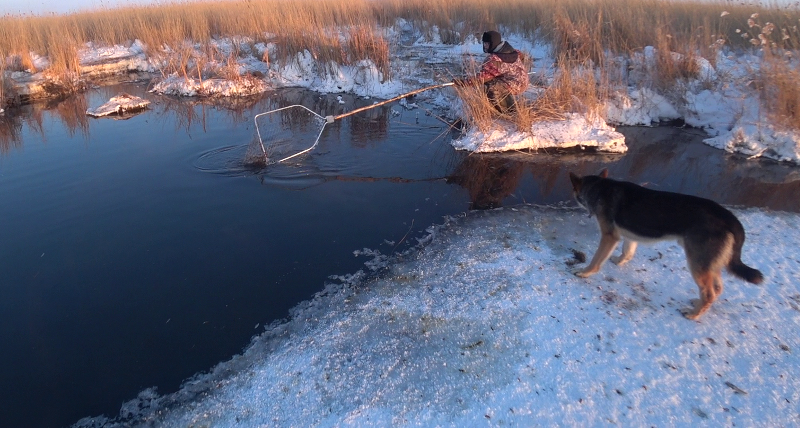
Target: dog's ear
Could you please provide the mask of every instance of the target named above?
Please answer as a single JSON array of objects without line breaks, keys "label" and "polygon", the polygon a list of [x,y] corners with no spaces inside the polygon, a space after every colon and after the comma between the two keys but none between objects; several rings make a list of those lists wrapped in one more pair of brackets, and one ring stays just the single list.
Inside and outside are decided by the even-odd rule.
[{"label": "dog's ear", "polygon": [[582,181],[582,179],[575,174],[571,172],[569,172],[569,176],[572,183],[573,188],[575,191],[579,191],[581,187]]},{"label": "dog's ear", "polygon": [[607,168],[604,168],[599,174],[600,177],[603,178],[607,178],[608,176],[608,172]]}]

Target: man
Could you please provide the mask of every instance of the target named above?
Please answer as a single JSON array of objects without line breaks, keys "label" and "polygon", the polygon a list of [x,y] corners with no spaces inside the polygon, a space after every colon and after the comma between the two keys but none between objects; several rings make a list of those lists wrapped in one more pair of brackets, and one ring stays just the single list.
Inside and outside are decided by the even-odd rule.
[{"label": "man", "polygon": [[490,55],[482,65],[480,71],[475,77],[463,79],[454,79],[454,85],[462,87],[482,82],[487,97],[499,112],[513,111],[515,107],[514,95],[519,95],[527,89],[529,83],[527,66],[523,63],[523,54],[511,46],[507,41],[503,41],[500,33],[494,30],[482,33],[483,51]]}]

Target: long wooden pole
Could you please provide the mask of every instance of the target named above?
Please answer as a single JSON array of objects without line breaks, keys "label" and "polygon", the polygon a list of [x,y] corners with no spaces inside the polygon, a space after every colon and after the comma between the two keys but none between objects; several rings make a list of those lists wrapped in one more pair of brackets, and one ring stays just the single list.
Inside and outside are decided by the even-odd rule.
[{"label": "long wooden pole", "polygon": [[415,90],[395,97],[390,99],[367,106],[336,116],[327,116],[326,119],[329,124],[335,120],[336,120],[367,110],[378,107],[409,96],[433,89],[454,85],[451,81],[447,83],[434,85]]}]

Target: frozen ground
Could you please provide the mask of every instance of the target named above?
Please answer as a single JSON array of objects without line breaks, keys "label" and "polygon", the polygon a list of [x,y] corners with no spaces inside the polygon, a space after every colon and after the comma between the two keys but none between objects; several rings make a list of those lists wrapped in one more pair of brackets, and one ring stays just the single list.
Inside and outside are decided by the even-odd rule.
[{"label": "frozen ground", "polygon": [[763,272],[767,280],[757,287],[725,274],[725,293],[699,322],[688,321],[678,312],[698,295],[687,269],[682,248],[671,242],[641,247],[635,258],[623,268],[607,263],[599,274],[584,280],[573,275],[576,251],[591,256],[600,237],[593,219],[573,208],[522,206],[467,214],[430,228],[421,248],[392,260],[367,250],[356,254],[369,254],[378,275],[355,274],[294,309],[293,320],[268,327],[243,353],[186,383],[178,392],[161,397],[150,389],[122,407],[123,420],[115,422],[103,418],[82,420],[79,426],[354,426],[474,426],[478,425],[547,426],[565,425],[688,426],[791,426],[800,424],[800,285],[800,219],[795,215],[748,210],[735,210],[748,233],[742,260]]}]

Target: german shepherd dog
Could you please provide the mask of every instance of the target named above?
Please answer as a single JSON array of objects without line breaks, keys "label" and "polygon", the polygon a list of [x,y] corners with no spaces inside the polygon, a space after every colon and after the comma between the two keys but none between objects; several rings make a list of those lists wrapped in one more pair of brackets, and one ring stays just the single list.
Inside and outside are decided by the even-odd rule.
[{"label": "german shepherd dog", "polygon": [[684,248],[689,269],[699,288],[700,299],[694,307],[681,311],[688,319],[697,320],[712,304],[723,291],[721,271],[724,266],[734,275],[751,283],[758,284],[764,280],[760,271],[747,266],[741,260],[741,252],[745,238],[744,228],[733,213],[713,201],[699,197],[649,189],[629,182],[608,179],[608,172],[605,168],[599,175],[578,176],[570,172],[574,197],[578,203],[596,217],[601,233],[599,246],[590,263],[584,269],[574,272],[577,276],[585,278],[598,272],[614,250],[619,241],[624,238],[621,256],[610,259],[621,266],[633,258],[638,242],[650,242],[662,240],[676,240]]}]

